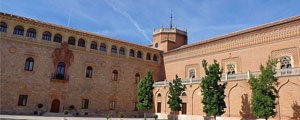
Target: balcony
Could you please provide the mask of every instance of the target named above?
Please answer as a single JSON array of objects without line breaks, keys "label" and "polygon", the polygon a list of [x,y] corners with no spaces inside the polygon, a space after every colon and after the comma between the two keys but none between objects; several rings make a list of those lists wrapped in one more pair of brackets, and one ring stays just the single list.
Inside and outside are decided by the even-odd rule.
[{"label": "balcony", "polygon": [[[221,81],[226,81],[243,80],[248,80],[252,77],[251,76],[258,78],[256,77],[259,77],[260,73],[259,71],[253,72],[247,71],[249,72],[235,74],[227,75],[228,74],[223,74],[221,78]],[[298,76],[300,76],[300,68],[293,68],[289,69],[284,69],[276,70],[276,74],[274,76],[278,78],[281,77]],[[203,78],[198,77],[200,78],[194,78],[182,80],[182,84],[184,85],[191,84],[197,84],[201,83],[201,79]],[[164,81],[155,82],[154,85],[155,87],[164,86],[168,86],[169,81],[166,80]]]},{"label": "balcony", "polygon": [[62,83],[67,82],[69,81],[69,75],[66,75],[53,73],[51,75],[51,79],[49,79],[53,82],[64,82]]}]

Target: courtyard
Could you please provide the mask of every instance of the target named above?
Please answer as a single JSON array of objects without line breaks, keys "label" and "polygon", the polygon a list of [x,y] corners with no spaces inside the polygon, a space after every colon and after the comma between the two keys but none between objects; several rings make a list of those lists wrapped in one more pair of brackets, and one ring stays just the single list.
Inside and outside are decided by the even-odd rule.
[{"label": "courtyard", "polygon": [[[67,120],[106,120],[106,118],[100,117],[61,117],[39,116],[32,116],[16,115],[0,115],[0,119],[3,120],[63,120],[65,118]],[[145,120],[142,118],[112,118],[109,120]],[[147,118],[147,120],[154,120],[154,118]]]}]

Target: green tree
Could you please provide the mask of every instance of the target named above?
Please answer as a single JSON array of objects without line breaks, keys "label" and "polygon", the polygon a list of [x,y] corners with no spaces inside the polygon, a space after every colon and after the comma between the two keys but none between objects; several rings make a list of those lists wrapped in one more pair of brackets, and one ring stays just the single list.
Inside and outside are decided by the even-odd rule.
[{"label": "green tree", "polygon": [[203,112],[204,112],[209,116],[213,116],[215,120],[217,115],[218,116],[219,116],[225,113],[225,111],[226,105],[224,100],[225,96],[224,92],[226,85],[226,83],[220,84],[221,83],[217,83],[221,81],[222,71],[222,69],[220,69],[219,64],[215,59],[214,62],[214,63],[208,66],[208,64],[206,60],[202,60],[202,65],[205,71],[205,77],[202,78],[202,80],[201,84],[200,84],[203,97],[202,103],[204,104],[203,108]]},{"label": "green tree", "polygon": [[153,86],[154,82],[152,78],[152,72],[148,71],[146,77],[145,76],[144,80],[139,81],[138,86],[138,101],[137,106],[138,110],[142,110],[147,111],[153,108],[153,91],[151,91],[155,88]]},{"label": "green tree", "polygon": [[168,97],[169,99],[167,103],[171,109],[171,111],[172,111],[174,115],[174,120],[175,118],[175,112],[177,112],[181,110],[181,107],[182,101],[180,97],[182,93],[185,89],[185,87],[181,82],[181,78],[177,77],[179,76],[177,74],[176,77],[172,82],[169,82],[169,93]]},{"label": "green tree", "polygon": [[266,120],[271,116],[272,116],[276,115],[275,108],[276,108],[276,104],[275,101],[278,96],[277,95],[277,91],[274,87],[278,84],[277,79],[274,75],[276,74],[275,68],[278,61],[269,59],[266,64],[267,64],[265,68],[262,64],[260,67],[261,74],[256,78],[252,76],[251,75],[251,79],[249,81],[250,87],[251,85],[252,92],[251,107],[252,113],[260,118],[265,118]]}]

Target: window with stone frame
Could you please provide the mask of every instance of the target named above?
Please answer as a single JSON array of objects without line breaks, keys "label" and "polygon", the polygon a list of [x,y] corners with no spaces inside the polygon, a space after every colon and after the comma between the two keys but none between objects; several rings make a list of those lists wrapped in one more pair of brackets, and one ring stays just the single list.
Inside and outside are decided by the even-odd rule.
[{"label": "window with stone frame", "polygon": [[153,56],[153,61],[158,61],[157,55],[155,53]]},{"label": "window with stone frame", "polygon": [[7,30],[7,24],[5,22],[1,22],[0,25],[0,32],[6,32]]},{"label": "window with stone frame", "polygon": [[189,78],[192,79],[196,77],[196,73],[195,69],[190,69],[189,72]]},{"label": "window with stone frame", "polygon": [[100,46],[99,50],[101,51],[105,51],[106,53],[106,44],[105,43],[101,43]]},{"label": "window with stone frame", "polygon": [[142,58],[142,53],[143,52],[139,51],[137,53],[137,58]]},{"label": "window with stone frame", "polygon": [[26,33],[26,37],[36,38],[36,30],[32,28],[29,28]]},{"label": "window with stone frame", "polygon": [[292,63],[291,65],[292,60],[290,56],[284,56],[280,58],[279,61],[280,65],[280,69],[291,69],[292,67]]},{"label": "window with stone frame", "polygon": [[229,64],[225,67],[227,67],[227,75],[235,74],[236,72],[236,65],[234,64]]},{"label": "window with stone frame", "polygon": [[109,108],[111,110],[115,110],[115,107],[116,101],[110,101]]},{"label": "window with stone frame", "polygon": [[89,105],[89,99],[82,99],[82,109],[88,109]]},{"label": "window with stone frame", "polygon": [[18,106],[26,106],[27,104],[28,95],[19,95]]},{"label": "window with stone frame", "polygon": [[47,31],[46,30],[43,34],[42,39],[43,40],[51,41],[51,33]]},{"label": "window with stone frame", "polygon": [[112,79],[113,81],[117,81],[118,79],[118,71],[117,70],[113,70],[112,74],[113,73]]},{"label": "window with stone frame", "polygon": [[146,58],[146,60],[151,60],[151,54],[149,53],[147,53]]},{"label": "window with stone frame", "polygon": [[68,40],[68,44],[71,45],[75,45],[76,41],[77,40],[73,37],[69,37]]},{"label": "window with stone frame", "polygon": [[135,51],[132,49],[130,49],[129,57],[130,56],[131,57],[135,57]]},{"label": "window with stone frame", "polygon": [[[54,42],[56,42],[61,43],[62,41],[62,35],[58,34],[55,34],[53,41]],[[75,38],[74,37],[74,39],[75,39]],[[74,42],[75,44],[75,41]]]},{"label": "window with stone frame", "polygon": [[26,59],[24,70],[29,71],[33,71],[34,61],[34,59],[30,57]]},{"label": "window with stone frame", "polygon": [[97,50],[97,43],[94,41],[92,41],[90,46],[90,50],[91,49]]},{"label": "window with stone frame", "polygon": [[93,72],[93,68],[90,66],[89,65],[86,69],[86,77],[88,78],[92,78]]},{"label": "window with stone frame", "polygon": [[117,54],[117,47],[114,45],[112,45],[111,50],[112,55],[113,54]]},{"label": "window with stone frame", "polygon": [[120,47],[119,52],[120,55],[125,55],[125,49],[122,47]]},{"label": "window with stone frame", "polygon": [[21,26],[19,25],[15,27],[13,33],[13,34],[18,35],[22,35],[23,37],[24,33],[24,28]]},{"label": "window with stone frame", "polygon": [[81,47],[85,47],[85,40],[83,39],[79,39],[78,42],[78,46]]}]

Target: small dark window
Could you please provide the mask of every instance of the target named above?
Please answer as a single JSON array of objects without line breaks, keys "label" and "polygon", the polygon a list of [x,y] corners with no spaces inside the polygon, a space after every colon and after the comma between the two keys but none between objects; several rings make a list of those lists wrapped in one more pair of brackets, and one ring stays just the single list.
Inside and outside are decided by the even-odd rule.
[{"label": "small dark window", "polygon": [[83,47],[85,47],[85,40],[83,39],[79,39],[78,42],[78,46]]},{"label": "small dark window", "polygon": [[1,22],[0,25],[0,32],[6,32],[7,30],[7,24],[5,22]]},{"label": "small dark window", "polygon": [[106,51],[106,47],[105,43],[101,43],[100,46],[100,51]]},{"label": "small dark window", "polygon": [[51,33],[47,31],[43,33],[42,40],[52,41],[51,40]]},{"label": "small dark window", "polygon": [[18,107],[19,106],[26,106],[27,104],[28,95],[19,95]]},{"label": "small dark window", "polygon": [[111,48],[111,53],[113,54],[117,54],[117,48],[114,44]]},{"label": "small dark window", "polygon": [[149,53],[147,53],[146,58],[146,60],[151,60],[151,54]]},{"label": "small dark window", "polygon": [[139,51],[137,53],[137,58],[142,58],[142,53],[143,52]]},{"label": "small dark window", "polygon": [[161,113],[161,102],[158,102],[157,105],[157,113]]},{"label": "small dark window", "polygon": [[157,96],[157,97],[161,97],[161,96],[160,92]]},{"label": "small dark window", "polygon": [[92,40],[90,48],[93,49],[97,50],[97,44],[94,40],[93,42]]},{"label": "small dark window", "polygon": [[134,107],[133,105],[134,109],[132,110],[137,111],[138,110],[137,105],[139,103],[135,102],[134,103]]},{"label": "small dark window", "polygon": [[120,56],[121,55],[125,55],[125,50],[122,46],[119,51]]},{"label": "small dark window", "polygon": [[89,103],[89,99],[83,99],[82,102],[82,109],[88,109]]},{"label": "small dark window", "polygon": [[156,54],[154,54],[153,57],[153,61],[158,61]]},{"label": "small dark window", "polygon": [[74,37],[69,37],[68,42],[69,45],[75,45],[76,41]]},{"label": "small dark window", "polygon": [[27,31],[26,35],[27,37],[36,38],[36,30],[32,28],[29,28]]},{"label": "small dark window", "polygon": [[141,74],[137,73],[135,75],[135,82],[138,83],[140,79],[140,75]]},{"label": "small dark window", "polygon": [[184,92],[180,95],[183,96],[187,96],[186,92]]},{"label": "small dark window", "polygon": [[93,70],[94,69],[90,66],[89,65],[86,69],[86,77],[88,78],[92,78]]},{"label": "small dark window", "polygon": [[[62,36],[59,34],[55,34],[54,39],[53,41],[56,42],[61,43],[62,41]],[[74,39],[74,45],[75,43],[75,37]]]},{"label": "small dark window", "polygon": [[155,48],[158,48],[158,43],[155,43]]},{"label": "small dark window", "polygon": [[25,63],[25,67],[24,70],[29,71],[33,71],[34,61],[34,59],[30,57],[31,58],[27,58]]},{"label": "small dark window", "polygon": [[24,35],[24,28],[21,26],[19,25],[15,27],[14,30],[13,34],[20,35]]},{"label": "small dark window", "polygon": [[65,76],[65,64],[62,62],[61,62],[57,65],[56,78],[59,79],[64,80]]},{"label": "small dark window", "polygon": [[117,70],[113,70],[112,74],[113,73],[112,79],[114,80],[112,81],[117,81],[118,79],[118,71]]},{"label": "small dark window", "polygon": [[134,50],[131,49],[129,55],[131,57],[135,57],[135,53]]}]

